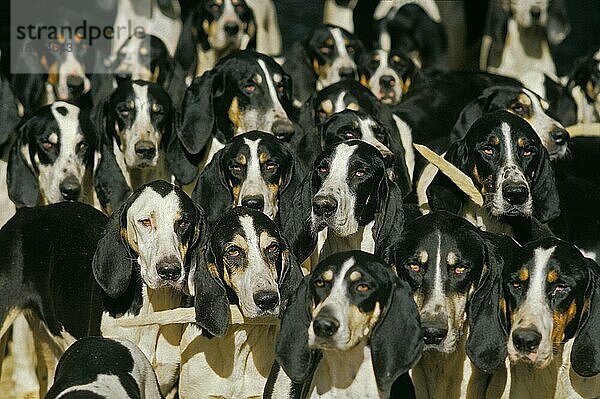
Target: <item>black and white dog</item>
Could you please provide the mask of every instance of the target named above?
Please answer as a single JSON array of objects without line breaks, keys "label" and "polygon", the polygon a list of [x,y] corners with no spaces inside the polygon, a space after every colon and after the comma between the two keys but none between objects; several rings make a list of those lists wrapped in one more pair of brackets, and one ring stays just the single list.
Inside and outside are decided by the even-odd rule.
[{"label": "black and white dog", "polygon": [[55,379],[45,398],[52,399],[75,397],[91,397],[105,399],[131,399],[136,398],[159,399],[161,396],[152,366],[137,346],[130,341],[121,339],[111,339],[99,337],[85,337],[80,339],[68,348],[60,359],[56,369]]},{"label": "black and white dog", "polygon": [[600,49],[592,55],[578,61],[569,79],[568,85],[577,104],[577,121],[581,123],[600,122]]},{"label": "black and white dog", "polygon": [[[181,399],[218,396],[231,397],[261,397],[275,357],[274,347],[278,329],[274,322],[302,280],[302,272],[285,240],[272,220],[260,212],[242,207],[238,207],[225,213],[214,225],[207,243],[199,255],[195,270],[191,293],[195,294],[196,324],[187,326],[181,341],[182,360],[179,389]],[[242,325],[230,323],[230,304],[237,304],[246,323]],[[270,317],[271,321],[264,319]]]},{"label": "black and white dog", "polygon": [[[305,277],[284,312],[276,347],[276,358],[282,370],[275,366],[264,397],[290,398],[295,397],[326,398],[344,397],[353,398],[389,398],[394,382],[417,362],[422,350],[423,342],[418,313],[407,283],[401,281],[392,271],[390,267],[374,256],[360,251],[350,251],[333,255],[321,261],[309,276]],[[407,397],[407,392],[401,392],[398,397]]]}]

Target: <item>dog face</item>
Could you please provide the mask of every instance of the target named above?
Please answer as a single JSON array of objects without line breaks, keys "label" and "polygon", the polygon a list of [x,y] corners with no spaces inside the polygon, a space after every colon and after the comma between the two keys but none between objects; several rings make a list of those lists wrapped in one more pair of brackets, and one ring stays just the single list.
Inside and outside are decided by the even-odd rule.
[{"label": "dog face", "polygon": [[153,82],[157,82],[161,72],[167,72],[161,70],[160,64],[170,57],[166,46],[162,40],[155,36],[151,35],[133,35],[126,40],[118,51],[115,59],[112,64],[113,73],[120,79],[143,80]]},{"label": "dog face", "polygon": [[366,87],[355,81],[347,80],[343,80],[328,87],[318,93],[315,98],[315,123],[320,124],[324,122],[335,113],[348,109],[356,111],[362,111],[368,114],[376,112],[377,100]]},{"label": "dog face", "polygon": [[592,104],[594,109],[596,118],[600,120],[600,50],[595,53],[595,54],[580,61],[576,66],[569,87],[579,86],[584,93],[587,103]]},{"label": "dog face", "polygon": [[526,0],[524,1],[510,0],[510,9],[513,17],[519,25],[524,28],[528,28],[534,26],[546,26],[548,19],[548,7],[551,0]]},{"label": "dog face", "polygon": [[361,78],[361,82],[370,89],[380,102],[387,104],[396,104],[401,101],[402,97],[409,89],[412,83],[411,78],[416,73],[416,67],[410,58],[399,51],[395,50],[390,53],[384,50],[379,49],[374,51],[365,58],[361,66],[362,73]]},{"label": "dog face", "polygon": [[137,169],[156,166],[159,159],[161,144],[167,141],[167,136],[171,133],[173,120],[173,108],[168,95],[159,85],[143,81],[134,81],[126,80],[121,82],[104,105],[103,114],[101,118],[107,132],[115,138],[124,157],[128,169]]},{"label": "dog face", "polygon": [[336,235],[344,237],[357,232],[359,225],[364,225],[372,221],[379,202],[379,187],[383,179],[387,179],[383,157],[377,149],[367,143],[356,140],[350,140],[324,150],[315,160],[312,181],[313,192],[311,218],[313,231],[319,231],[326,227],[330,228]]},{"label": "dog face", "polygon": [[[252,11],[248,6],[244,0],[202,0],[193,13],[192,31],[198,36],[205,37],[208,45],[213,49],[220,51],[228,49],[237,49],[244,48],[248,41],[248,37],[253,37],[255,33],[254,17]],[[246,39],[246,43],[242,42]]]},{"label": "dog face", "polygon": [[357,66],[355,61],[359,55],[361,50],[361,44],[352,34],[341,28],[327,25],[316,29],[309,38],[306,44],[306,50],[309,60],[314,72],[317,76],[316,89],[320,90],[343,79],[350,79],[354,80],[358,79],[358,75]]},{"label": "dog face", "polygon": [[595,283],[591,279],[593,268],[589,268],[591,261],[585,259],[575,247],[553,238],[527,244],[520,252],[517,260],[503,271],[503,282],[510,329],[507,345],[510,362],[523,362],[531,364],[536,368],[544,368],[549,365],[558,346],[576,335],[583,313],[598,311],[590,308],[590,299],[586,290]]},{"label": "dog face", "polygon": [[49,204],[64,201],[80,201],[91,189],[91,175],[96,137],[92,125],[87,116],[82,115],[78,107],[64,102],[56,102],[38,110],[23,122],[18,129],[18,137],[10,155],[8,177],[9,193],[13,201],[18,205],[22,204],[22,194],[25,190],[24,186],[32,185],[31,190],[35,191],[35,199],[29,205],[35,205],[36,198],[40,204]]}]

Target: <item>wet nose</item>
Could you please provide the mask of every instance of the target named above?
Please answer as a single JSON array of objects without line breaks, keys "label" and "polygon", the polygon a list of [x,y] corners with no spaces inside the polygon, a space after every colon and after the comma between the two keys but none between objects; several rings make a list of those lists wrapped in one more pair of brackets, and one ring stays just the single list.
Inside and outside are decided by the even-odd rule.
[{"label": "wet nose", "polygon": [[71,75],[67,77],[67,86],[71,88],[83,87],[84,82],[83,78],[81,76]]},{"label": "wet nose", "polygon": [[424,327],[423,330],[424,340],[425,344],[436,345],[442,342],[447,335],[449,329],[445,328]]},{"label": "wet nose", "polygon": [[570,137],[568,133],[565,129],[559,128],[557,127],[552,130],[551,135],[553,139],[557,145],[561,145],[566,144],[566,143]]},{"label": "wet nose", "polygon": [[537,330],[529,328],[519,328],[514,331],[512,337],[515,348],[521,352],[528,352],[526,353],[534,352],[538,348],[541,341],[542,336]]},{"label": "wet nose", "polygon": [[264,199],[262,195],[257,195],[255,196],[248,196],[242,199],[241,204],[246,207],[262,211],[264,206]]},{"label": "wet nose", "polygon": [[262,311],[266,311],[273,310],[278,306],[279,300],[278,293],[274,291],[261,291],[254,294],[253,297],[255,303]]},{"label": "wet nose", "polygon": [[339,69],[339,74],[342,79],[354,79],[355,77],[355,72],[354,68],[350,67],[343,67]]},{"label": "wet nose", "polygon": [[272,125],[271,129],[274,135],[280,140],[284,141],[288,141],[294,133],[294,127],[292,123],[288,120],[276,120]]},{"label": "wet nose", "polygon": [[120,72],[115,75],[115,78],[118,84],[128,81],[130,81],[132,78],[132,74],[129,72]]},{"label": "wet nose", "polygon": [[318,216],[330,216],[336,211],[338,204],[337,200],[331,196],[315,196],[312,205],[314,213]]},{"label": "wet nose", "polygon": [[69,175],[60,183],[59,187],[62,197],[66,200],[78,200],[81,190],[81,186],[79,182],[75,176]]},{"label": "wet nose", "polygon": [[524,203],[527,199],[529,191],[527,185],[523,184],[504,184],[503,187],[503,197],[509,204],[514,205],[520,205]]},{"label": "wet nose", "polygon": [[395,81],[394,77],[387,75],[385,75],[380,78],[380,85],[384,88],[391,88],[395,86]]},{"label": "wet nose", "polygon": [[173,281],[178,279],[181,275],[181,268],[179,262],[175,259],[166,259],[160,262],[157,266],[157,273],[161,279],[166,280]]},{"label": "wet nose", "polygon": [[153,143],[149,141],[140,141],[135,144],[135,148],[134,148],[137,155],[141,158],[146,159],[153,159],[156,153],[156,149]]},{"label": "wet nose", "polygon": [[339,323],[335,318],[329,317],[324,316],[322,317],[318,317],[314,319],[313,324],[313,330],[316,335],[324,338],[333,336],[337,331],[339,327]]},{"label": "wet nose", "polygon": [[539,21],[541,14],[541,9],[537,6],[532,6],[530,9],[530,13],[533,21],[535,22]]},{"label": "wet nose", "polygon": [[232,36],[236,35],[239,31],[239,25],[237,24],[231,23],[224,25],[224,31],[225,31],[227,35]]}]

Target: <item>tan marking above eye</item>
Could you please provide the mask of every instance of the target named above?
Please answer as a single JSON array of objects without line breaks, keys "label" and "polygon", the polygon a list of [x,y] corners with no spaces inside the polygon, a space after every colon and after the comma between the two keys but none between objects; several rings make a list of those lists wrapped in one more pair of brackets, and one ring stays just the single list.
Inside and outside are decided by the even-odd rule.
[{"label": "tan marking above eye", "polygon": [[282,81],[282,77],[279,73],[275,73],[273,76],[273,81],[276,83],[280,83]]},{"label": "tan marking above eye", "polygon": [[453,252],[449,252],[447,256],[447,263],[449,266],[453,266],[457,263],[458,259],[458,256]]},{"label": "tan marking above eye", "polygon": [[247,159],[245,155],[243,154],[239,154],[238,159],[237,157],[238,162],[242,165],[246,165],[247,163]]},{"label": "tan marking above eye", "polygon": [[523,93],[520,93],[517,98],[520,103],[526,106],[530,106],[532,103],[531,99],[530,98],[527,94]]},{"label": "tan marking above eye", "polygon": [[255,75],[254,75],[252,80],[256,83],[259,84],[263,83],[262,82],[262,76],[258,74],[257,74]]},{"label": "tan marking above eye", "polygon": [[425,250],[421,251],[417,254],[417,258],[418,260],[421,264],[425,264],[427,262],[428,258],[428,254]]},{"label": "tan marking above eye", "polygon": [[529,270],[525,267],[524,267],[520,269],[518,276],[519,280],[525,282],[523,281],[527,281],[529,278]]},{"label": "tan marking above eye", "polygon": [[400,62],[401,60],[400,56],[396,55],[393,55],[392,58],[393,61],[396,62]]},{"label": "tan marking above eye", "polygon": [[260,152],[259,155],[259,161],[262,165],[263,164],[269,160],[269,156],[268,154],[264,152]]},{"label": "tan marking above eye", "polygon": [[527,141],[525,137],[519,137],[517,140],[517,146],[520,147],[524,147],[526,145]]},{"label": "tan marking above eye", "polygon": [[332,38],[328,38],[325,42],[324,44],[327,46],[333,46],[334,44],[334,40]]},{"label": "tan marking above eye", "polygon": [[354,282],[357,281],[362,278],[362,273],[361,273],[358,271],[353,271],[350,276],[350,281]]},{"label": "tan marking above eye", "polygon": [[161,108],[160,104],[156,103],[153,103],[151,108],[152,112],[158,112],[162,109]]},{"label": "tan marking above eye", "polygon": [[134,100],[130,100],[127,104],[127,107],[131,110],[133,110],[135,107],[135,102]]},{"label": "tan marking above eye", "polygon": [[141,47],[139,51],[142,56],[148,55],[149,53],[148,49],[145,47]]},{"label": "tan marking above eye", "polygon": [[359,105],[356,103],[352,102],[347,105],[347,109],[355,111],[359,111],[360,109]]},{"label": "tan marking above eye", "polygon": [[329,115],[329,114],[333,113],[333,104],[331,100],[327,99],[321,103],[321,107],[325,113]]},{"label": "tan marking above eye", "polygon": [[58,142],[58,136],[57,134],[53,132],[48,137],[48,142],[52,144],[57,144]]},{"label": "tan marking above eye", "polygon": [[492,135],[489,140],[489,143],[493,145],[499,145],[500,143],[500,138],[494,135]]},{"label": "tan marking above eye", "polygon": [[559,276],[557,271],[554,270],[552,270],[548,272],[547,277],[547,282],[549,283],[553,283],[557,281]]},{"label": "tan marking above eye", "polygon": [[334,275],[332,270],[326,270],[322,275],[323,280],[328,281],[332,281]]},{"label": "tan marking above eye", "polygon": [[380,56],[378,55],[374,55],[372,58],[373,61],[379,62],[380,60]]}]

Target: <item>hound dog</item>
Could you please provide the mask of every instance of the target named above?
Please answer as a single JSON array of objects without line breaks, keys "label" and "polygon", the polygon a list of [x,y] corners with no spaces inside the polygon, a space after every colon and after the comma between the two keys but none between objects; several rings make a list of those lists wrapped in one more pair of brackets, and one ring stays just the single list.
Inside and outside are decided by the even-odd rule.
[{"label": "hound dog", "polygon": [[281,37],[275,4],[272,0],[247,0],[248,6],[252,9],[256,23],[256,51],[273,57],[277,57],[281,55],[282,51],[282,44]]},{"label": "hound dog", "polygon": [[[262,317],[277,317],[303,278],[301,269],[294,259],[290,248],[274,223],[265,215],[255,210],[242,207],[238,207],[225,213],[213,227],[208,241],[195,267],[192,293],[195,293],[196,325],[188,325],[181,341],[182,359],[179,392],[181,398],[212,397],[226,397],[253,398],[262,397],[263,390],[274,360],[275,353],[274,348],[278,327],[272,323],[259,324]],[[258,321],[256,325],[229,325],[229,307],[230,303],[239,305],[242,315],[249,321]]]},{"label": "hound dog", "polygon": [[343,79],[359,79],[357,64],[362,51],[362,44],[356,37],[344,29],[331,25],[324,25],[316,28],[303,40],[295,43],[289,50],[283,67],[292,77],[294,106],[299,107],[307,101],[311,94]]},{"label": "hound dog", "polygon": [[581,123],[588,123],[600,121],[600,49],[592,55],[582,59],[577,62],[567,84],[570,89],[577,104],[577,121]]},{"label": "hound dog", "polygon": [[193,200],[206,209],[209,223],[213,223],[230,207],[243,206],[255,209],[264,213],[273,220],[279,221],[279,209],[294,206],[293,193],[302,181],[304,175],[303,170],[296,158],[289,149],[272,135],[264,132],[252,131],[235,137],[231,142],[218,152],[202,173],[192,195]]},{"label": "hound dog", "polygon": [[213,68],[221,59],[237,50],[254,49],[256,45],[256,24],[253,11],[244,0],[201,0],[191,11],[184,25],[182,34],[177,48],[176,59],[181,63],[185,70],[193,71],[192,76],[199,76]]},{"label": "hound dog", "polygon": [[315,256],[324,257],[329,254],[350,249],[361,249],[368,252],[377,253],[388,245],[390,241],[402,231],[404,220],[402,209],[402,195],[397,185],[389,179],[386,173],[384,158],[376,148],[363,141],[350,140],[325,149],[315,160],[313,167],[297,190],[294,196],[294,206],[281,216],[284,235],[289,239],[299,260],[304,261],[316,247]]},{"label": "hound dog", "polygon": [[519,242],[528,241],[537,234],[543,234],[541,230],[537,232],[537,221],[544,223],[556,218],[560,215],[559,194],[549,157],[538,136],[531,126],[522,118],[507,111],[497,111],[484,115],[473,124],[463,139],[453,143],[446,155],[446,159],[470,177],[483,197],[483,207],[479,207],[465,197],[448,178],[438,173],[427,190],[428,203],[432,210],[444,209],[460,215],[485,230],[495,232],[502,232],[515,237]]},{"label": "hound dog", "polygon": [[185,94],[182,110],[182,121],[179,133],[182,143],[190,154],[199,154],[204,150],[202,166],[210,162],[214,154],[236,135],[253,130],[271,132],[282,141],[290,141],[297,128],[293,122],[294,115],[290,100],[291,86],[290,78],[272,58],[252,51],[242,51],[225,58],[212,70],[195,79]]},{"label": "hound dog", "polygon": [[583,256],[574,246],[555,238],[548,238],[530,242],[517,252],[513,261],[506,264],[501,276],[496,283],[496,288],[487,294],[488,300],[483,303],[482,311],[496,317],[487,317],[476,322],[474,328],[480,330],[483,339],[471,342],[471,360],[488,372],[494,371],[498,365],[504,365],[504,359],[507,355],[510,362],[510,385],[488,386],[488,392],[495,390],[496,395],[505,389],[503,397],[536,398],[570,398],[595,397],[600,394],[597,375],[600,371],[597,354],[600,350],[597,334],[599,322],[597,308],[600,289],[598,264]]},{"label": "hound dog", "polygon": [[104,138],[110,145],[119,166],[128,183],[134,190],[144,184],[157,179],[171,180],[173,171],[177,171],[176,175],[184,175],[192,166],[185,156],[175,130],[177,115],[169,96],[162,87],[155,83],[138,80],[132,81],[127,79],[120,82],[117,88],[97,108],[96,116],[97,124],[103,131]]},{"label": "hound dog", "polygon": [[22,313],[27,318],[43,351],[49,381],[53,380],[56,363],[66,348],[78,338],[90,335],[127,338],[138,346],[154,367],[161,392],[165,396],[176,384],[179,368],[179,341],[183,330],[178,326],[147,326],[136,328],[118,327],[119,320],[133,318],[157,311],[175,308],[183,305],[183,290],[187,290],[188,272],[206,228],[204,214],[182,190],[161,180],[141,187],[107,220],[105,216],[87,205],[75,203],[65,203],[33,208],[22,208],[0,231],[2,246],[1,278],[4,283],[0,333],[4,335],[16,317]]},{"label": "hound dog", "polygon": [[433,0],[422,0],[410,1],[404,0],[380,1],[374,13],[375,25],[379,33],[379,47],[386,50],[399,50],[410,55],[414,62],[424,69],[431,69],[444,70],[448,68],[448,37],[440,16],[439,9]]},{"label": "hound dog", "polygon": [[340,27],[351,33],[354,33],[354,27],[353,12],[359,0],[324,0],[323,21],[326,24],[335,25]]},{"label": "hound dog", "polygon": [[409,283],[419,312],[424,339],[424,352],[418,364],[411,370],[417,398],[464,398],[471,369],[466,357],[465,346],[468,330],[467,315],[473,296],[491,268],[498,271],[503,266],[497,252],[512,250],[519,246],[508,238],[503,239],[492,234],[483,235],[476,227],[460,217],[442,211],[423,216],[409,223],[396,243],[388,249],[386,257],[401,279]]},{"label": "hound dog", "polygon": [[55,379],[45,398],[52,399],[86,396],[105,399],[127,399],[138,398],[157,399],[161,398],[156,379],[152,366],[138,347],[128,340],[97,337],[84,337],[77,341],[67,349],[59,361],[56,372]]},{"label": "hound dog", "polygon": [[[400,281],[390,268],[375,256],[359,251],[351,251],[333,255],[321,261],[312,273],[304,278],[283,314],[280,333],[275,347],[277,360],[285,375],[276,366],[265,396],[282,398],[299,397],[322,398],[351,397],[356,398],[389,398],[393,382],[415,364],[421,353],[423,342],[418,313],[407,283]],[[407,397],[404,391],[399,397]]]},{"label": "hound dog", "polygon": [[544,97],[544,72],[556,76],[556,68],[549,49],[549,44],[560,44],[568,34],[570,30],[565,2],[561,0],[532,0],[518,1],[496,0],[490,4],[481,48],[480,69],[513,77],[521,80],[525,86]]}]

